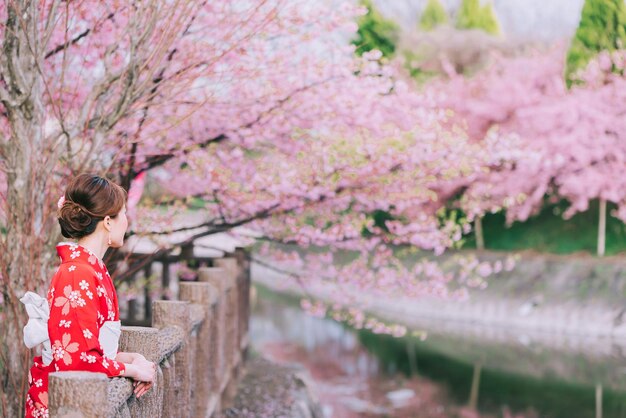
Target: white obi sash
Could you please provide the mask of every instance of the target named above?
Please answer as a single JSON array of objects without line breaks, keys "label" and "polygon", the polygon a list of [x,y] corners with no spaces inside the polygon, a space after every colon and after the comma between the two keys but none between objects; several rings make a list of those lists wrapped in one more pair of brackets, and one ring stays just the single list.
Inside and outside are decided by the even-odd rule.
[{"label": "white obi sash", "polygon": [[[49,309],[47,300],[39,295],[29,291],[20,300],[25,306],[29,318],[28,322],[24,328],[24,340],[25,344],[28,348],[32,348],[43,343],[42,358],[44,365],[49,365],[53,360],[51,346],[48,331]],[[118,351],[119,341],[121,330],[121,321],[107,321],[100,327],[98,339],[103,352],[104,356],[110,359],[115,359]]]},{"label": "white obi sash", "polygon": [[101,327],[100,327],[98,339],[103,350],[104,356],[110,359],[115,359],[118,352],[119,342],[120,337],[121,333],[121,323],[118,319],[118,321],[105,321]]}]

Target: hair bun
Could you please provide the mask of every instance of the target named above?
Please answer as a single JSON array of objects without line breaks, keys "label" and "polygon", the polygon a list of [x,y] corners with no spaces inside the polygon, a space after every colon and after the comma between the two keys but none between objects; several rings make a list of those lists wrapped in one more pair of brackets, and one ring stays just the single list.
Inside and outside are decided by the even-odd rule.
[{"label": "hair bun", "polygon": [[63,236],[67,238],[80,238],[85,235],[85,231],[90,231],[91,227],[94,222],[94,218],[90,215],[86,209],[79,204],[69,200],[66,200],[60,209],[58,218],[60,223]]},{"label": "hair bun", "polygon": [[58,213],[58,219],[61,229],[62,235],[67,238],[79,239],[94,232],[99,222],[107,216],[115,218],[125,205],[127,194],[120,186],[102,177],[96,175],[83,173],[77,176],[70,181],[64,193],[63,198],[59,200],[61,204]]}]

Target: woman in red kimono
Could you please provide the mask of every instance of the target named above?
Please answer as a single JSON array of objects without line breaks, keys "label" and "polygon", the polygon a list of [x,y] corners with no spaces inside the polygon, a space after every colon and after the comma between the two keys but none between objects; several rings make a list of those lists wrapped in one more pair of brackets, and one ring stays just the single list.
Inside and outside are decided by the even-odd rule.
[{"label": "woman in red kimono", "polygon": [[77,239],[77,243],[61,243],[56,247],[61,263],[52,279],[46,299],[29,291],[22,299],[29,315],[29,321],[24,330],[24,340],[29,349],[43,343],[42,355],[35,358],[29,373],[29,388],[26,401],[26,417],[48,417],[48,373],[56,371],[78,370],[105,373],[108,377],[124,376],[134,380],[135,396],[140,397],[150,388],[155,377],[156,364],[146,360],[141,354],[117,352],[120,330],[118,299],[112,281],[102,258],[109,247],[121,248],[128,223],[125,212],[126,192],[119,186],[99,176],[82,174],[72,180],[59,203],[58,219],[63,237]]}]

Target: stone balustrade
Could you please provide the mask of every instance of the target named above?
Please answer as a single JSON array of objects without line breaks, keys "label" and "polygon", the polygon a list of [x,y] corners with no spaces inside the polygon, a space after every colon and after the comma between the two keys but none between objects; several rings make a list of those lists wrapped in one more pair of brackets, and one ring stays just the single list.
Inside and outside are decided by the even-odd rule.
[{"label": "stone balustrade", "polygon": [[149,360],[158,364],[156,382],[152,389],[138,400],[133,394],[132,380],[126,378],[107,378],[104,374],[85,372],[58,372],[49,374],[49,408],[51,417],[104,417],[108,418],[143,417],[217,417],[233,396],[246,354],[248,343],[249,297],[250,279],[248,258],[243,250],[238,249],[233,256],[214,260],[213,267],[199,268],[197,282],[180,282],[178,301],[152,301],[152,327],[122,327],[119,351],[141,353]]}]

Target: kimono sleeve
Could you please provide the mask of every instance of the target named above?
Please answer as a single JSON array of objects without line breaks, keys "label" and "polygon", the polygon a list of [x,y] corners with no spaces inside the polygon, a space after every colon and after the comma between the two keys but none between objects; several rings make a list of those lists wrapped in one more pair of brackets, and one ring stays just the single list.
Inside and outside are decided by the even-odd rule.
[{"label": "kimono sleeve", "polygon": [[123,375],[125,371],[124,364],[104,356],[103,350],[98,339],[101,325],[104,321],[107,310],[107,301],[94,270],[88,266],[63,264],[61,268],[59,279],[53,293],[48,326],[54,362],[57,370],[78,370],[104,373],[111,377]]}]

